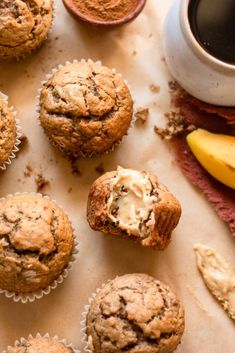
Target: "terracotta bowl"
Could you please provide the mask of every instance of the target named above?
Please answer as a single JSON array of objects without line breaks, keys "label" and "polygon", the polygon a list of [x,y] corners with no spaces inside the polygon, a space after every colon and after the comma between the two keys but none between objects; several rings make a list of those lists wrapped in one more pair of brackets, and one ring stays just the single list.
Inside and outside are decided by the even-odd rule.
[{"label": "terracotta bowl", "polygon": [[139,1],[135,9],[129,13],[129,14],[122,18],[118,20],[108,21],[101,21],[93,19],[81,13],[74,3],[74,1],[72,0],[63,0],[63,2],[68,11],[78,20],[86,24],[91,25],[98,27],[102,29],[111,29],[125,24],[133,20],[140,14],[143,9],[145,5],[147,0],[139,0]]}]

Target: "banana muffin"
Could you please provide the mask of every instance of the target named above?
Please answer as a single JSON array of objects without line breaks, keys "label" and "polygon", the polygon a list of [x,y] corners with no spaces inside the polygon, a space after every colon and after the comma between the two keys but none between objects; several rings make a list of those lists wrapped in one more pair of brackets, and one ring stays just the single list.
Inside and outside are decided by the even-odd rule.
[{"label": "banana muffin", "polygon": [[181,207],[178,201],[168,190],[165,186],[160,183],[156,177],[143,171],[139,171],[118,167],[117,171],[114,171],[106,173],[96,180],[91,187],[88,198],[87,211],[87,219],[92,229],[102,232],[106,234],[119,235],[136,241],[145,247],[161,250],[165,249],[171,240],[171,233],[178,223],[181,215]]},{"label": "banana muffin", "polygon": [[16,122],[15,118],[6,101],[4,101],[0,93],[0,168],[3,167],[8,160],[12,153],[14,149],[16,142],[17,135]]},{"label": "banana muffin", "polygon": [[96,353],[120,353],[124,352],[131,353],[169,353],[174,351],[180,342],[184,329],[184,311],[180,302],[172,291],[168,286],[148,275],[144,274],[128,274],[116,278],[108,283],[100,290],[91,304],[87,315],[86,324],[86,332],[88,345],[91,350]]},{"label": "banana muffin", "polygon": [[111,149],[115,144],[119,142],[126,133],[130,125],[132,117],[132,108],[133,104],[130,92],[123,78],[112,70],[100,64],[83,60],[79,62],[68,63],[59,69],[44,83],[40,97],[40,118],[41,124],[49,138],[58,148],[69,155],[76,156],[90,156],[103,153]]},{"label": "banana muffin", "polygon": [[23,57],[39,46],[45,40],[52,25],[53,5],[53,0],[1,0],[0,5],[0,59],[10,59]]},{"label": "banana muffin", "polygon": [[54,339],[47,337],[42,337],[38,336],[35,338],[32,337],[27,340],[25,340],[21,342],[17,342],[17,344],[13,347],[8,347],[6,351],[6,353],[72,353],[74,352],[71,348],[67,347],[62,343],[61,343]]},{"label": "banana muffin", "polygon": [[45,288],[56,280],[67,266],[71,257],[74,245],[73,229],[67,215],[52,201],[38,194],[17,194],[0,200],[0,288],[17,294],[34,292]]}]

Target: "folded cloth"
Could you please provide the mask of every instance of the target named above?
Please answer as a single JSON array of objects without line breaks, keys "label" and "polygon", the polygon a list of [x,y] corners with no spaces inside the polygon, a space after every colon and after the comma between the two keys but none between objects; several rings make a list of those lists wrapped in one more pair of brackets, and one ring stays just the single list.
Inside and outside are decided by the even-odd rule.
[{"label": "folded cloth", "polygon": [[[168,127],[174,125],[173,119],[180,121],[181,129],[175,129],[176,134],[172,133],[171,140],[175,151],[177,163],[188,179],[203,192],[208,200],[213,206],[218,215],[223,221],[227,223],[230,228],[232,235],[235,236],[235,190],[231,189],[215,179],[200,165],[190,150],[185,139],[188,131],[193,128],[202,128],[214,133],[226,134],[235,136],[235,107],[228,108],[216,106],[205,103],[191,96],[175,84],[171,89],[173,114],[165,114],[169,118]],[[161,135],[165,137],[167,135],[166,131]],[[188,129],[189,125],[192,128]]]}]

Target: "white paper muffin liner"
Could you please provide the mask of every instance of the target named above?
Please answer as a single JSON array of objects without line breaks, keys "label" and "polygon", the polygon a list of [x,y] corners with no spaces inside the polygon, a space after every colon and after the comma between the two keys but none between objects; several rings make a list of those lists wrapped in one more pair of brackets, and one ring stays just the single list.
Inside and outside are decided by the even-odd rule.
[{"label": "white paper muffin liner", "polygon": [[8,101],[8,96],[7,96],[1,92],[0,91],[0,95],[10,111],[14,117],[15,121],[16,131],[16,137],[14,146],[7,160],[1,165],[0,166],[0,170],[6,170],[9,165],[11,165],[13,159],[16,158],[16,154],[19,150],[19,146],[21,142],[20,140],[21,134],[21,129],[19,120],[17,118],[17,113],[11,105],[9,108]]},{"label": "white paper muffin liner", "polygon": [[[74,353],[81,353],[80,350],[74,348],[72,343],[68,343],[66,339],[61,339],[57,336],[50,337],[49,333],[42,335],[39,333],[38,333],[35,335],[30,334],[26,340],[24,337],[22,337],[14,342],[13,346],[8,346],[7,349],[8,350],[11,348],[16,347],[20,344],[24,344],[29,340],[35,338],[50,338],[58,342],[63,344],[65,347],[70,348],[72,349]],[[1,353],[7,353],[7,351],[5,350]]]},{"label": "white paper muffin liner", "polygon": [[21,302],[22,304],[31,303],[37,299],[41,299],[42,297],[51,293],[51,291],[57,288],[59,284],[62,284],[67,277],[74,264],[77,260],[77,255],[79,252],[79,243],[76,238],[75,234],[75,230],[72,224],[68,215],[60,205],[56,201],[45,195],[39,193],[31,192],[26,192],[20,193],[18,192],[14,194],[10,194],[5,197],[0,198],[0,201],[4,200],[13,196],[25,194],[23,195],[37,195],[53,202],[66,214],[71,225],[73,233],[74,244],[72,253],[70,259],[66,268],[62,272],[57,279],[56,279],[49,285],[45,288],[34,292],[28,293],[16,293],[0,288],[0,294],[4,294],[6,298],[11,298],[15,302]]},{"label": "white paper muffin liner", "polygon": [[109,280],[105,282],[98,288],[92,293],[88,300],[88,304],[85,305],[83,310],[82,315],[83,319],[80,321],[81,331],[80,329],[81,335],[81,340],[84,352],[89,353],[94,353],[94,349],[93,351],[91,347],[92,343],[91,341],[90,343],[86,333],[86,322],[88,313],[91,305],[94,300],[101,289],[102,289],[112,280]]},{"label": "white paper muffin liner", "polygon": [[[65,64],[60,64],[56,67],[52,69],[51,73],[47,74],[46,76],[46,80],[41,81],[41,85],[42,87],[38,89],[38,95],[36,96],[37,104],[37,112],[39,125],[40,125],[47,136],[51,144],[56,148],[60,150],[60,151],[64,156],[78,158],[89,158],[98,157],[105,154],[108,154],[114,150],[122,141],[124,137],[128,135],[128,131],[132,128],[134,127],[134,122],[135,100],[133,96],[131,87],[127,80],[125,78],[124,81],[128,88],[130,92],[132,98],[133,104],[133,110],[132,119],[129,127],[126,133],[122,137],[122,138],[115,142],[114,142],[110,148],[103,152],[95,152],[85,153],[81,151],[78,154],[70,153],[65,149],[56,143],[52,140],[50,138],[46,133],[40,121],[40,98],[43,87],[46,82],[53,77],[54,74],[64,67],[71,64],[80,62],[95,63],[100,65],[103,66],[102,62],[100,60],[94,62],[91,58],[87,59],[87,60],[83,58],[84,59],[78,60],[74,59],[72,62],[68,61],[65,62]],[[118,73],[117,72],[115,68],[110,69],[118,76],[123,78],[122,74]]]}]

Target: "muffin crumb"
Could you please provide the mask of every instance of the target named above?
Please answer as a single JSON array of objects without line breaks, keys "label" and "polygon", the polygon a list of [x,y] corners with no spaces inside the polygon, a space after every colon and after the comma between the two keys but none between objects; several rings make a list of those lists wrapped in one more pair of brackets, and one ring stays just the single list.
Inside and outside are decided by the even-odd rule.
[{"label": "muffin crumb", "polygon": [[140,122],[145,123],[147,120],[149,116],[149,108],[145,107],[141,107],[139,108],[138,108],[135,114],[136,121],[142,121]]},{"label": "muffin crumb", "polygon": [[155,84],[151,84],[149,87],[149,88],[151,92],[156,94],[160,92],[160,86],[159,86]]},{"label": "muffin crumb", "polygon": [[32,167],[28,164],[28,166],[27,164],[24,172],[24,177],[31,177],[33,172],[33,171]]},{"label": "muffin crumb", "polygon": [[78,168],[77,165],[78,158],[71,156],[70,155],[69,160],[70,164],[72,173],[74,176],[81,176],[82,174]]},{"label": "muffin crumb", "polygon": [[154,126],[154,132],[158,135],[163,139],[167,140],[171,140],[173,138],[182,134],[182,133],[189,132],[193,131],[196,127],[195,126],[191,124],[189,126],[185,120],[183,116],[182,116],[179,108],[175,108],[170,111],[171,112],[165,113],[165,117],[167,118],[167,124],[165,128],[160,128],[156,126]]},{"label": "muffin crumb", "polygon": [[28,144],[28,139],[26,135],[25,134],[21,134],[19,138],[20,142],[19,149],[20,147],[20,151],[23,151],[25,149]]},{"label": "muffin crumb", "polygon": [[35,182],[37,187],[36,191],[40,193],[42,192],[45,187],[50,185],[50,184],[49,180],[45,179],[43,175],[40,172],[35,178]]},{"label": "muffin crumb", "polygon": [[95,167],[95,171],[100,175],[102,175],[106,172],[105,171],[102,161],[98,166]]}]

